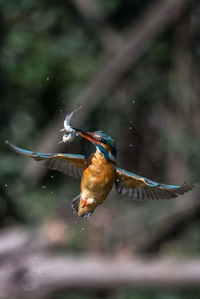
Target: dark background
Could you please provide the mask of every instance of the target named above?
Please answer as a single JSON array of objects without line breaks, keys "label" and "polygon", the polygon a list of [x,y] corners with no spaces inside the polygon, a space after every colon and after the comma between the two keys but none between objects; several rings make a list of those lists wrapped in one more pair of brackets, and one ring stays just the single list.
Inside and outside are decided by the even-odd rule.
[{"label": "dark background", "polygon": [[[108,259],[115,261],[162,260],[189,261],[200,258],[200,236],[199,232],[200,218],[199,188],[177,199],[166,201],[135,202],[122,198],[112,191],[107,199],[95,212],[91,219],[85,220],[74,216],[71,210],[71,200],[80,192],[79,180],[46,169],[39,163],[16,155],[3,143],[7,138],[20,147],[43,152],[91,153],[94,149],[87,141],[77,138],[72,144],[58,145],[62,137],[61,130],[65,115],[79,103],[83,106],[74,119],[73,125],[89,131],[102,129],[116,140],[119,166],[154,180],[169,184],[198,183],[200,164],[200,103],[199,99],[200,85],[200,4],[196,1],[98,0],[18,1],[0,1],[0,136],[2,150],[0,154],[0,259],[0,297],[5,298],[87,298],[141,298],[164,299],[199,298],[200,276],[197,284],[186,271],[188,284],[181,282],[174,287],[165,277],[166,285],[158,282],[152,286],[141,277],[142,284],[115,284],[111,287],[87,282],[85,289],[79,281],[71,287],[54,280],[41,289],[29,273],[37,267],[32,260],[37,256],[41,256],[40,265],[48,254],[54,258],[69,257],[74,261],[80,256],[87,265],[86,258],[101,257],[102,263]],[[62,270],[57,266],[54,275]],[[1,270],[5,273],[1,282]],[[80,266],[80,273],[86,270]],[[47,272],[46,283],[50,279]]]}]

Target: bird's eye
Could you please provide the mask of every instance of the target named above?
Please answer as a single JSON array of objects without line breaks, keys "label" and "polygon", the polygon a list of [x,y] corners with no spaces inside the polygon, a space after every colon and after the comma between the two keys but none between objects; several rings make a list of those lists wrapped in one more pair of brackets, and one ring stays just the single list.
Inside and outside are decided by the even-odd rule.
[{"label": "bird's eye", "polygon": [[97,140],[103,143],[105,143],[104,137],[103,139],[101,136],[97,135],[95,136]]},{"label": "bird's eye", "polygon": [[99,141],[102,143],[106,143],[105,139],[104,138],[100,138]]}]

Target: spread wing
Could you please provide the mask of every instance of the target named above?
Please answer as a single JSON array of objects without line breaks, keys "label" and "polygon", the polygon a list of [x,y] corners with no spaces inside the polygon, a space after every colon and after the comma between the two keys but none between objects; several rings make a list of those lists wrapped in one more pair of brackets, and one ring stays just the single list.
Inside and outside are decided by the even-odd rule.
[{"label": "spread wing", "polygon": [[81,178],[83,170],[87,167],[85,156],[81,155],[72,154],[54,153],[45,153],[35,152],[27,150],[22,149],[13,145],[13,144],[8,141],[5,142],[11,147],[11,149],[20,154],[29,157],[31,157],[38,161],[45,161],[45,165],[51,169],[60,171],[77,178]]},{"label": "spread wing", "polygon": [[176,197],[179,195],[181,195],[190,190],[195,186],[191,185],[184,184],[181,186],[169,185],[158,183],[132,173],[116,167],[116,179],[115,183],[117,192],[123,195],[135,200],[158,199],[168,199]]}]

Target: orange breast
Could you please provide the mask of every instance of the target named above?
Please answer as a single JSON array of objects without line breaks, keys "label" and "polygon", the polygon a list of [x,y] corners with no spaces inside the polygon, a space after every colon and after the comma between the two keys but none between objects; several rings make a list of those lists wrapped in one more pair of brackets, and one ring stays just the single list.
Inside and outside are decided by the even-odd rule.
[{"label": "orange breast", "polygon": [[[88,207],[90,210],[94,210],[98,205],[102,203],[110,191],[113,185],[115,178],[115,167],[113,163],[106,160],[102,154],[97,151],[92,157],[89,162],[89,166],[84,170],[81,182],[81,201],[85,200],[89,199],[91,203]],[[81,208],[81,202],[80,203],[80,210]]]}]

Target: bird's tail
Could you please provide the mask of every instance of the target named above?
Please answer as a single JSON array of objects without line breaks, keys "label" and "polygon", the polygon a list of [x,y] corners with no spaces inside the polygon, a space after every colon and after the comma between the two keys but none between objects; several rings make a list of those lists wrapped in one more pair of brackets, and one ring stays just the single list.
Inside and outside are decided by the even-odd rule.
[{"label": "bird's tail", "polygon": [[76,214],[81,217],[88,218],[93,214],[93,211],[90,211],[81,215],[80,216],[78,212],[79,212],[80,196],[80,194],[76,196],[72,201],[72,208],[75,214]]}]

